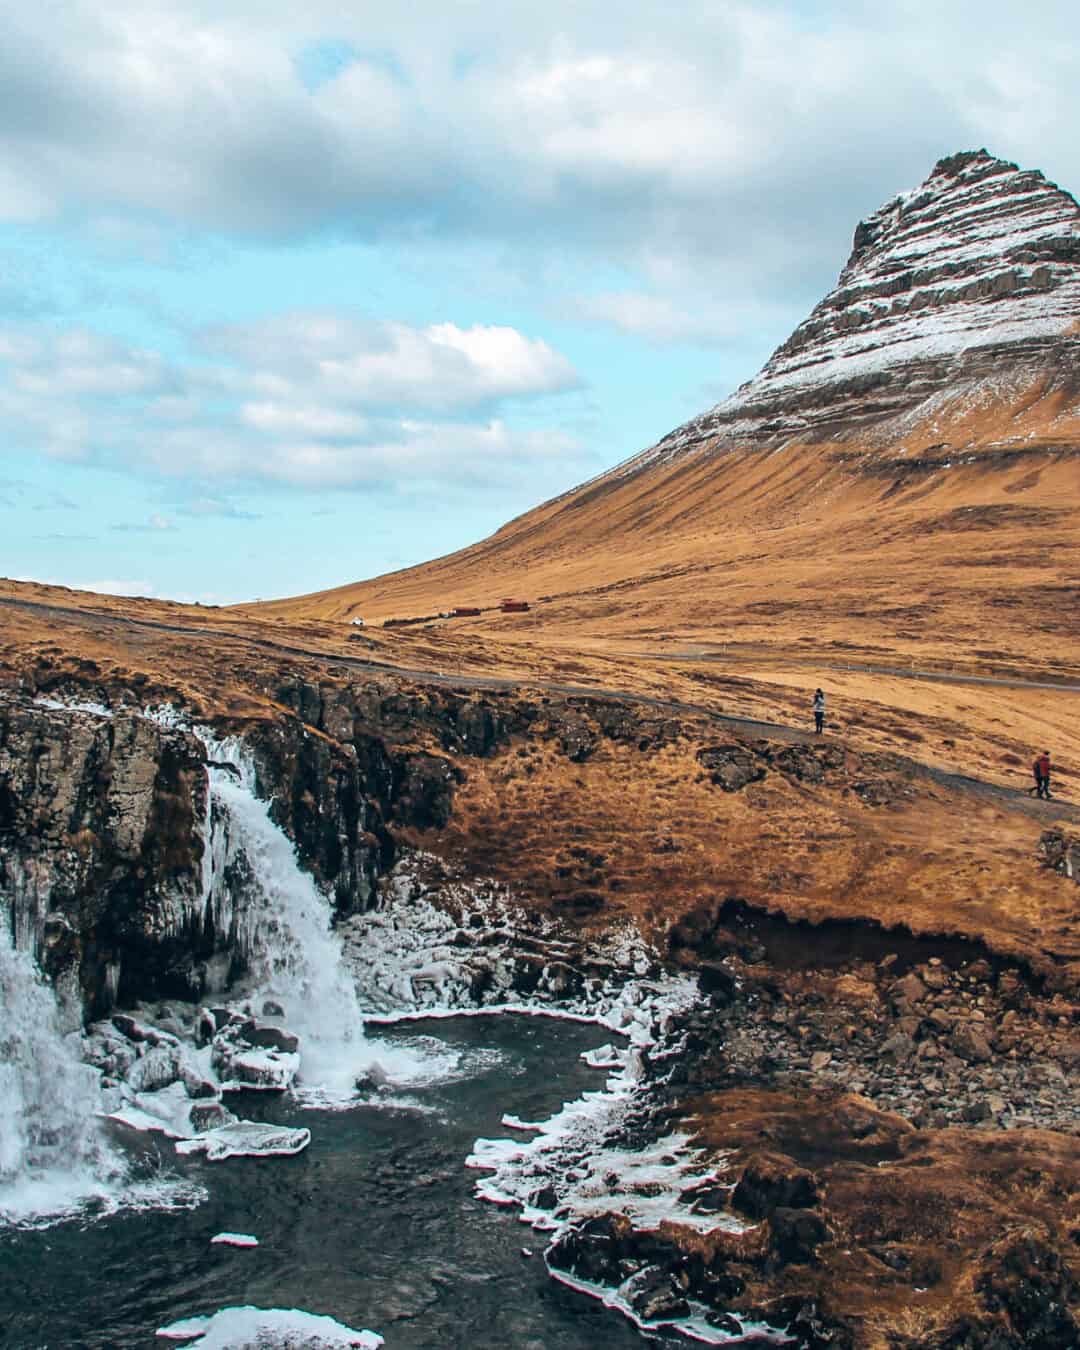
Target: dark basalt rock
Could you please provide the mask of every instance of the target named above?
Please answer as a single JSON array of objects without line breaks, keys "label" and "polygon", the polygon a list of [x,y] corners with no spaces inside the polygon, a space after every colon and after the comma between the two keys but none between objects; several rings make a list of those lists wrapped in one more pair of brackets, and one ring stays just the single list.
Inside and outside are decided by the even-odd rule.
[{"label": "dark basalt rock", "polygon": [[[333,895],[336,909],[343,914],[363,910],[372,902],[376,879],[393,861],[393,843],[384,821],[393,793],[394,767],[381,743],[367,741],[359,748],[352,742],[340,747],[323,736],[314,735],[300,722],[285,719],[271,723],[258,723],[244,737],[256,764],[256,794],[270,803],[270,816],[295,842],[302,859],[319,883]],[[330,714],[330,721],[344,732],[353,729],[338,705],[329,710],[323,694],[305,694],[306,686],[296,683],[297,702],[311,711]]]},{"label": "dark basalt rock", "polygon": [[199,1133],[224,1126],[235,1120],[235,1116],[218,1100],[194,1101],[189,1110],[189,1118],[192,1129]]},{"label": "dark basalt rock", "polygon": [[101,1016],[115,1001],[164,994],[190,998],[199,986],[198,965],[212,947],[200,933],[189,931],[183,917],[198,910],[207,790],[203,748],[197,738],[120,710],[112,717],[49,708],[26,699],[6,698],[0,704],[0,885],[10,899],[17,929],[30,937],[46,975],[65,986],[73,975],[84,1009],[91,1017]]},{"label": "dark basalt rock", "polygon": [[454,788],[462,779],[461,770],[449,760],[424,753],[419,753],[396,765],[393,798],[394,814],[418,829],[441,828],[448,823],[452,809]]},{"label": "dark basalt rock", "polygon": [[754,1219],[762,1219],[773,1213],[777,1208],[794,1209],[808,1208],[818,1202],[816,1183],[812,1173],[797,1166],[787,1157],[760,1152],[749,1159],[732,1195],[731,1203],[734,1208]]},{"label": "dark basalt rock", "polygon": [[1036,1234],[1028,1233],[1004,1239],[990,1250],[976,1286],[989,1312],[1005,1312],[1018,1346],[1042,1350],[1073,1350],[1080,1342],[1080,1325],[1070,1307],[1080,1299],[1080,1287],[1057,1251]]},{"label": "dark basalt rock", "polygon": [[623,1288],[624,1295],[638,1316],[648,1322],[679,1319],[690,1315],[690,1305],[676,1285],[670,1272],[658,1266],[648,1266],[631,1277]]},{"label": "dark basalt rock", "polygon": [[619,1260],[622,1253],[618,1221],[612,1215],[601,1215],[593,1218],[568,1230],[555,1241],[548,1252],[547,1261],[553,1268],[563,1270],[581,1279],[596,1283],[618,1285],[624,1276],[619,1267]]},{"label": "dark basalt rock", "polygon": [[705,746],[697,753],[697,761],[710,772],[710,782],[728,792],[736,792],[753,782],[759,781],[766,776],[766,770],[759,757],[742,744]]},{"label": "dark basalt rock", "polygon": [[768,1217],[773,1245],[779,1258],[786,1263],[808,1264],[814,1262],[816,1248],[829,1237],[829,1230],[823,1218],[818,1214],[810,1210],[779,1207],[772,1211]]}]

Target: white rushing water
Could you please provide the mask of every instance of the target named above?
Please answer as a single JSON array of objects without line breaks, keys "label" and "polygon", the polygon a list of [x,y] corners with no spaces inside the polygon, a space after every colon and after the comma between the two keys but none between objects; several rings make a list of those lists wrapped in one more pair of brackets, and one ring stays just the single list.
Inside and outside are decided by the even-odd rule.
[{"label": "white rushing water", "polygon": [[301,1066],[294,1093],[312,1105],[346,1104],[356,1098],[357,1079],[376,1072],[379,1080],[404,1085],[444,1075],[452,1066],[445,1055],[429,1057],[403,1047],[394,1047],[367,1039],[353,978],[344,961],[342,943],[333,929],[330,903],[298,862],[294,845],[270,817],[268,804],[256,797],[255,767],[239,739],[216,740],[203,733],[209,764],[208,846],[204,856],[204,897],[218,932],[230,935],[230,944],[248,964],[247,986],[256,1012],[269,1001],[280,1006],[285,1024],[301,1038]]},{"label": "white rushing water", "polygon": [[87,1200],[107,1193],[122,1174],[121,1164],[105,1143],[97,1115],[101,1106],[98,1075],[80,1061],[78,1038],[63,1035],[55,994],[42,977],[30,953],[15,948],[5,917],[0,918],[0,1223],[17,1223],[70,1211]]}]

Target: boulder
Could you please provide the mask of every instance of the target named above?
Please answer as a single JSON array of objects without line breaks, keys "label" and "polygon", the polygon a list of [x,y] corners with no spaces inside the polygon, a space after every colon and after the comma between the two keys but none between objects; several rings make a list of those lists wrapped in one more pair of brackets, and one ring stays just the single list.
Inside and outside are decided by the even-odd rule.
[{"label": "boulder", "polygon": [[656,1265],[650,1265],[635,1273],[622,1285],[620,1292],[641,1319],[646,1322],[671,1321],[686,1317],[690,1312],[690,1306],[683,1294],[676,1286],[670,1272]]},{"label": "boulder", "polygon": [[993,1051],[984,1034],[974,1026],[965,1023],[954,1026],[949,1038],[949,1045],[954,1054],[967,1063],[984,1063],[993,1059]]},{"label": "boulder", "polygon": [[746,1163],[731,1198],[732,1207],[755,1219],[762,1219],[778,1207],[793,1209],[816,1205],[818,1198],[816,1182],[812,1173],[800,1167],[785,1155],[760,1152],[751,1156]]},{"label": "boulder", "polygon": [[181,1079],[188,1097],[196,1100],[216,1098],[219,1093],[216,1084],[204,1078],[186,1063],[181,1066]]},{"label": "boulder", "polygon": [[553,1268],[565,1270],[579,1278],[597,1284],[618,1285],[625,1276],[620,1268],[621,1246],[619,1221],[609,1213],[589,1219],[566,1230],[552,1245],[548,1253],[548,1262]]},{"label": "boulder", "polygon": [[880,1058],[894,1064],[902,1064],[911,1058],[915,1051],[915,1043],[911,1037],[903,1032],[897,1031],[881,1045],[879,1053]]},{"label": "boulder", "polygon": [[295,1054],[299,1048],[299,1038],[286,1030],[273,1024],[261,1022],[254,1019],[250,1019],[240,1025],[237,1033],[240,1039],[252,1046],[273,1049],[285,1054]]},{"label": "boulder", "polygon": [[220,1078],[223,1092],[249,1088],[257,1090],[284,1091],[291,1085],[300,1067],[300,1055],[295,1053],[286,1053],[270,1048],[249,1045],[234,1038],[234,1027],[215,1039],[210,1062]]},{"label": "boulder", "polygon": [[1039,845],[1039,853],[1042,865],[1080,884],[1080,840],[1059,829],[1051,829],[1042,834]]},{"label": "boulder", "polygon": [[816,1248],[830,1236],[828,1226],[819,1214],[811,1210],[779,1207],[769,1215],[772,1244],[781,1261],[788,1263],[810,1264],[815,1261]]},{"label": "boulder", "polygon": [[754,782],[764,779],[766,770],[760,759],[744,746],[736,744],[705,746],[697,754],[697,761],[710,772],[710,782],[727,792],[736,792]]},{"label": "boulder", "polygon": [[115,1014],[111,1019],[113,1027],[129,1040],[135,1043],[150,1041],[153,1034],[152,1029],[128,1014]]},{"label": "boulder", "polygon": [[890,986],[889,994],[892,1000],[896,1005],[904,1004],[913,1005],[922,1002],[928,995],[927,987],[915,972],[910,972]]},{"label": "boulder", "polygon": [[200,1047],[207,1045],[212,1041],[218,1029],[218,1025],[214,1016],[208,1009],[202,1008],[195,1019],[194,1034],[196,1045]]},{"label": "boulder", "polygon": [[827,758],[816,746],[795,744],[786,746],[772,756],[773,765],[778,771],[799,781],[814,784],[824,781]]},{"label": "boulder", "polygon": [[354,1082],[357,1090],[362,1092],[379,1091],[388,1085],[389,1077],[381,1065],[376,1062],[370,1065],[359,1074]]},{"label": "boulder", "polygon": [[127,1081],[134,1091],[139,1093],[157,1091],[179,1080],[184,1067],[182,1054],[176,1046],[165,1044],[151,1047],[146,1053],[134,1062],[127,1074]]}]

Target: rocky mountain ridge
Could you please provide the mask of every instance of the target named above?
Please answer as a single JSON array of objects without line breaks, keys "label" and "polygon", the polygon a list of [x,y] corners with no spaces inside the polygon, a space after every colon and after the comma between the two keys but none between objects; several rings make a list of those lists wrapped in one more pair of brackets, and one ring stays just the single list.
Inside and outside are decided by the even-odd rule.
[{"label": "rocky mountain ridge", "polygon": [[849,259],[836,285],[773,355],[759,374],[710,411],[684,425],[624,466],[624,472],[669,460],[697,447],[776,446],[792,439],[834,440],[886,427],[894,434],[962,404],[1020,393],[1036,384],[1065,386],[1071,380],[1080,349],[1080,208],[1074,198],[1043,176],[979,150],[942,158],[922,185],[889,201],[857,226]]}]

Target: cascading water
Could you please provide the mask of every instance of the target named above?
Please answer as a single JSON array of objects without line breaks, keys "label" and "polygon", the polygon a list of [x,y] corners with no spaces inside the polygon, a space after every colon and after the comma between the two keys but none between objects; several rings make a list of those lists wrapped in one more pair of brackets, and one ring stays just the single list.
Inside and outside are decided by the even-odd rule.
[{"label": "cascading water", "polygon": [[280,1006],[289,1029],[301,1037],[301,1066],[296,1095],[322,1105],[354,1099],[357,1080],[375,1068],[399,1083],[428,1077],[438,1066],[367,1040],[353,980],[344,962],[341,942],[332,929],[330,905],[310,876],[300,869],[293,844],[269,817],[267,804],[255,796],[255,770],[239,739],[217,740],[202,732],[207,751],[210,788],[204,869],[204,900],[216,931],[229,936],[229,947],[240,955],[248,970],[245,982],[256,1013],[269,1001]]},{"label": "cascading water", "polygon": [[41,976],[30,954],[15,947],[5,919],[0,916],[0,1008],[4,1009],[0,1032],[0,1222],[21,1223],[72,1210],[87,1199],[103,1194],[121,1175],[123,1166],[104,1141],[98,1116],[101,1107],[98,1074],[80,1061],[75,1038],[63,1035],[55,994]]}]

